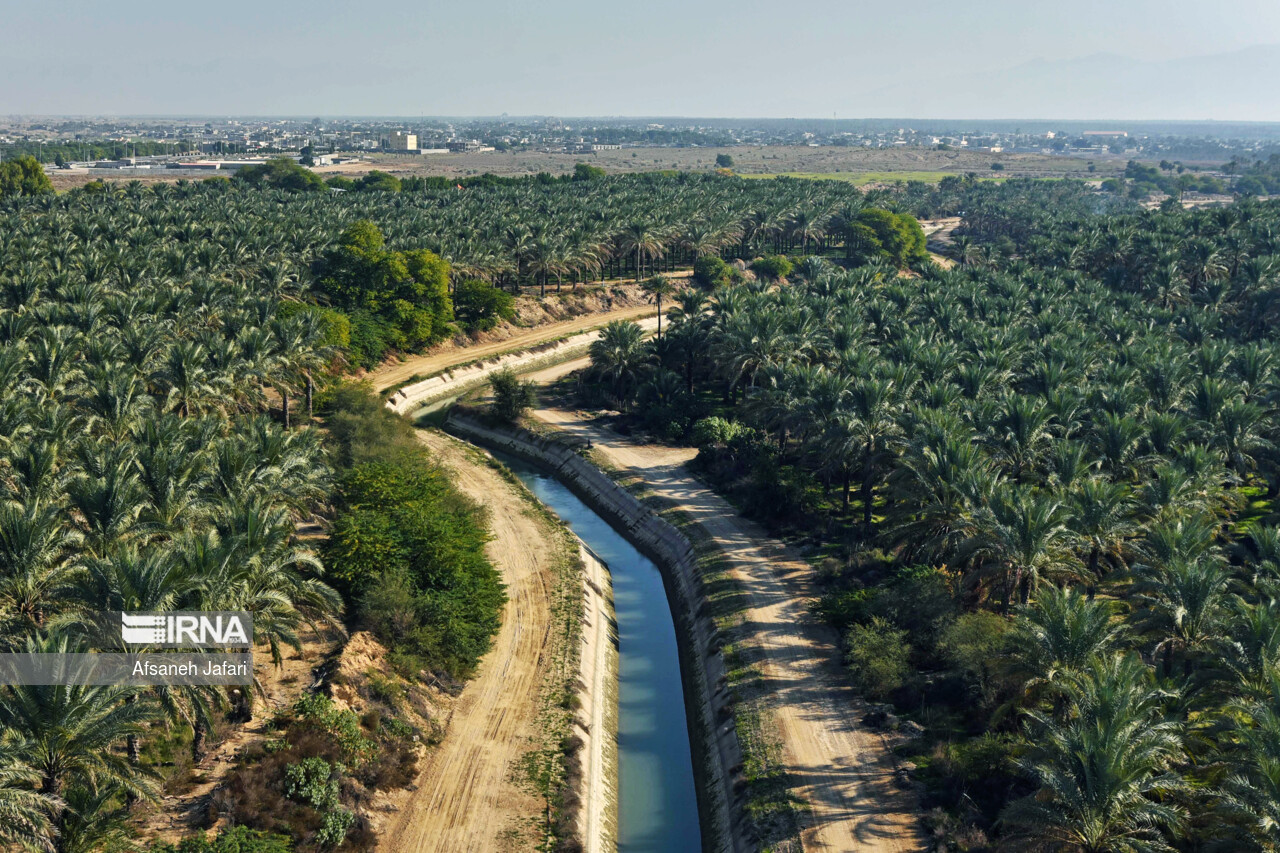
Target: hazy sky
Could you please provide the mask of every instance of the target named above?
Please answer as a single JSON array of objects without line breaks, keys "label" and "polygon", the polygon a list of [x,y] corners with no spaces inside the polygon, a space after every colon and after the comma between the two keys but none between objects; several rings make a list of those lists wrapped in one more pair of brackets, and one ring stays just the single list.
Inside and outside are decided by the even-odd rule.
[{"label": "hazy sky", "polygon": [[[824,0],[709,2],[705,0],[496,0],[329,2],[325,0],[221,0],[205,3],[87,0],[0,0],[0,113],[80,114],[494,115],[498,114],[872,117],[901,116],[1090,118],[1106,116],[1280,120],[1275,99],[1189,106],[1187,114],[1170,114],[1162,103],[1159,116],[1133,91],[1057,100],[1077,66],[1054,64],[1106,52],[1146,63],[1280,44],[1280,3],[1275,0],[946,0]],[[1051,63],[1041,91],[988,98],[986,83],[948,92],[955,80],[979,80],[1039,59]],[[1089,115],[1064,115],[1054,110],[1083,110]]]}]

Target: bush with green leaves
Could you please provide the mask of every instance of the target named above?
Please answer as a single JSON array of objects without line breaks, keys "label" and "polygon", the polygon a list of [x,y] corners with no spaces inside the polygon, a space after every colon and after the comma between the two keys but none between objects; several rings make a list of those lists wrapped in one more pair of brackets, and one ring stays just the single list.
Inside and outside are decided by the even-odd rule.
[{"label": "bush with green leaves", "polygon": [[286,796],[307,804],[320,811],[328,811],[337,806],[339,798],[339,775],[342,770],[319,757],[313,756],[286,767],[284,780]]},{"label": "bush with green leaves", "polygon": [[707,290],[713,290],[728,284],[730,280],[730,266],[718,256],[709,254],[698,258],[693,265],[693,281],[700,288]]},{"label": "bush with green leaves", "polygon": [[784,279],[792,273],[794,267],[785,255],[768,255],[751,262],[750,269],[765,280],[774,281]]},{"label": "bush with green leaves", "polygon": [[184,839],[175,845],[164,842],[155,842],[146,849],[151,853],[293,853],[293,847],[288,837],[256,831],[244,826],[235,826],[219,831],[215,836],[209,837],[203,833]]},{"label": "bush with green leaves", "polygon": [[911,648],[907,640],[907,631],[895,629],[890,622],[880,617],[874,617],[868,624],[852,626],[846,638],[846,659],[849,669],[858,685],[869,697],[884,700],[905,683],[912,671],[910,664]]},{"label": "bush with green leaves", "polygon": [[349,316],[352,361],[363,367],[374,367],[391,350],[416,351],[449,335],[453,330],[454,311],[448,290],[450,264],[436,254],[425,250],[393,251],[385,249],[385,239],[379,228],[368,220],[360,220],[347,227],[342,233],[335,247],[327,251],[317,266],[317,289],[333,307]]},{"label": "bush with green leaves", "polygon": [[515,317],[514,299],[510,294],[488,282],[473,278],[462,280],[456,284],[453,296],[455,315],[460,324],[468,331],[487,331],[495,327],[500,321],[512,321]]},{"label": "bush with green leaves", "polygon": [[262,164],[248,166],[238,169],[233,180],[250,186],[275,188],[293,192],[319,192],[329,189],[320,176],[288,157],[275,157]]},{"label": "bush with green leaves", "polygon": [[693,444],[700,448],[716,445],[728,445],[741,435],[746,428],[740,422],[717,416],[712,416],[700,419],[692,425],[690,437]]},{"label": "bush with green leaves", "polygon": [[536,385],[532,382],[522,381],[515,372],[509,369],[505,369],[492,374],[489,378],[493,396],[490,412],[495,418],[508,423],[515,423],[536,404]]},{"label": "bush with green leaves", "polygon": [[381,406],[377,398],[357,386],[334,396],[327,409],[340,469],[335,499],[336,514],[323,551],[333,579],[356,604],[356,618],[391,649],[393,659],[409,673],[424,669],[464,679],[487,649],[499,626],[505,594],[499,575],[485,553],[487,526],[483,509],[462,495],[414,437],[411,426]]}]

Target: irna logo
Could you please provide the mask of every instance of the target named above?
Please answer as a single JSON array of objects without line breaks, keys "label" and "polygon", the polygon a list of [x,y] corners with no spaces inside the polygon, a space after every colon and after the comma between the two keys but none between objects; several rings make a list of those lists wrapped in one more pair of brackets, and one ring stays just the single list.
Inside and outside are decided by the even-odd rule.
[{"label": "irna logo", "polygon": [[252,634],[252,616],[243,612],[212,612],[142,613],[121,612],[121,639],[125,644],[167,647],[209,648],[250,647]]}]

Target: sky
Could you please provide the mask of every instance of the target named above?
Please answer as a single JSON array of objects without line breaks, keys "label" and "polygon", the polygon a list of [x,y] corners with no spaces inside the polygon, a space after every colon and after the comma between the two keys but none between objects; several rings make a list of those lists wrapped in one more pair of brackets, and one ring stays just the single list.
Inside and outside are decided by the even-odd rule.
[{"label": "sky", "polygon": [[[0,114],[384,116],[475,115],[786,117],[1057,118],[1280,120],[1280,97],[1269,83],[1280,75],[1280,4],[1274,0],[967,0],[896,2],[853,0],[713,0],[452,0],[345,0],[220,0],[214,3],[86,0],[0,0]],[[1155,96],[1163,80],[1186,81],[1186,97]]]}]

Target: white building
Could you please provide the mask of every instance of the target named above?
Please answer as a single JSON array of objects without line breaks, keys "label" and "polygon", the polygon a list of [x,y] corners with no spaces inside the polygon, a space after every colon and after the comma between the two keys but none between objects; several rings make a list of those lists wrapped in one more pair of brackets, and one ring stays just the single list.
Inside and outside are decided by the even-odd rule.
[{"label": "white building", "polygon": [[400,151],[416,151],[418,148],[418,139],[416,134],[397,132],[392,133],[389,137],[388,146],[391,150]]}]

